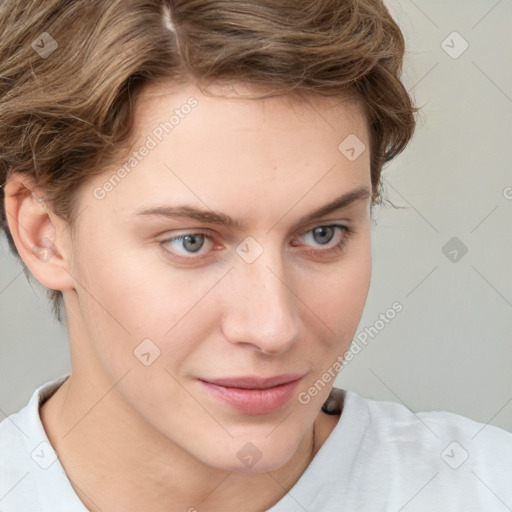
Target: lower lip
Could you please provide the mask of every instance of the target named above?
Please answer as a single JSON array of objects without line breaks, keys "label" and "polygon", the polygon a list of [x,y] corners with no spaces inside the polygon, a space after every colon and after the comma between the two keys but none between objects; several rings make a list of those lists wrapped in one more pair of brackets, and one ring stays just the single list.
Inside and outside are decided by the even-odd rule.
[{"label": "lower lip", "polygon": [[199,380],[200,383],[212,394],[218,398],[226,402],[234,408],[242,413],[255,415],[260,414],[267,414],[278,410],[291,400],[301,379],[295,381],[265,389],[249,389],[226,387]]}]

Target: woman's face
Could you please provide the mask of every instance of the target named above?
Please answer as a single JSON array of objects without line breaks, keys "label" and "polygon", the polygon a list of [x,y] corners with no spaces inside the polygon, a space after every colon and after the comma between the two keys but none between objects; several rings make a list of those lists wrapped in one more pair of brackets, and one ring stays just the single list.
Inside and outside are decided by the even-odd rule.
[{"label": "woman's face", "polygon": [[[180,89],[159,87],[148,88],[138,102],[135,119],[137,139],[129,159],[88,181],[77,196],[80,203],[71,269],[76,289],[64,292],[72,349],[73,375],[85,382],[115,386],[119,405],[156,437],[170,441],[207,465],[234,471],[247,471],[252,465],[247,457],[260,458],[254,470],[267,471],[284,465],[311,427],[334,382],[334,374],[358,327],[369,286],[371,270],[370,223],[371,187],[367,128],[358,110],[339,100],[312,97],[301,101],[287,97],[253,100],[206,96],[192,85]],[[348,194],[345,206],[311,215]]]}]

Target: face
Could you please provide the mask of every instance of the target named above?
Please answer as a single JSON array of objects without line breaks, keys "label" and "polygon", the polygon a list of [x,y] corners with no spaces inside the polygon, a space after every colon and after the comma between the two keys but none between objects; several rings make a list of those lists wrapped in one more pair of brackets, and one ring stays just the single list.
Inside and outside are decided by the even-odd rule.
[{"label": "face", "polygon": [[[119,403],[151,431],[208,465],[233,471],[245,471],[241,456],[253,449],[259,458],[258,471],[273,470],[288,461],[312,425],[333,384],[335,374],[358,326],[370,283],[370,171],[368,150],[357,156],[338,147],[349,135],[370,147],[365,123],[356,107],[340,100],[309,97],[307,101],[289,98],[247,99],[207,96],[191,85],[179,89],[161,86],[148,88],[137,103],[133,156],[90,180],[78,191],[79,215],[72,246],[74,290],[64,292],[73,356],[73,373],[92,382],[106,382],[115,387]],[[319,211],[345,195],[342,207]]]}]

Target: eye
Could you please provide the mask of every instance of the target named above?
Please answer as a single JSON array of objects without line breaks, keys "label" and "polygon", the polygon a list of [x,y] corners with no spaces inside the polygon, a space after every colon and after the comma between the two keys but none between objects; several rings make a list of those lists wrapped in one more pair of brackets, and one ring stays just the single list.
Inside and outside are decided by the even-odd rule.
[{"label": "eye", "polygon": [[[178,261],[189,262],[199,261],[207,257],[215,244],[210,236],[205,233],[199,232],[189,232],[166,239],[160,242],[166,252]],[[346,226],[336,224],[318,226],[303,233],[298,237],[306,240],[305,244],[298,243],[294,240],[291,244],[296,247],[303,245],[310,246],[315,245],[321,249],[314,249],[308,252],[316,254],[323,254],[334,253],[343,250],[349,238],[353,235],[353,231]]]},{"label": "eye", "polygon": [[[213,245],[213,243],[207,235],[203,233],[186,233],[163,241],[162,244],[168,252],[170,252],[178,259],[190,260],[191,259],[200,259],[201,256],[187,256],[190,255],[203,254],[199,251],[209,244]],[[172,247],[172,252],[167,248]]]},{"label": "eye", "polygon": [[[352,231],[346,226],[336,224],[328,225],[319,226],[302,234],[301,237],[307,241],[312,241],[313,245],[318,244],[317,247],[327,247],[327,251],[334,250],[334,251],[343,249],[349,238],[352,234]],[[300,244],[294,243],[295,246]],[[326,250],[323,248],[322,252]],[[330,244],[333,240],[335,241]]]},{"label": "eye", "polygon": [[329,243],[333,238],[335,234],[335,226],[321,226],[316,228],[315,228],[307,233],[314,241],[321,244],[321,245],[325,245]]}]

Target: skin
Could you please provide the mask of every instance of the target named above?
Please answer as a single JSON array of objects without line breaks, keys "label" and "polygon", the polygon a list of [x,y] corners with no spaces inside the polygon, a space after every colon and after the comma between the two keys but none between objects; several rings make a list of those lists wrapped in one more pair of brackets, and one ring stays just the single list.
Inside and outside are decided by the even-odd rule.
[{"label": "skin", "polygon": [[[63,291],[72,357],[72,376],[40,409],[45,429],[78,496],[91,511],[188,511],[239,510],[262,511],[275,504],[300,477],[340,419],[320,412],[334,379],[306,404],[300,403],[297,394],[308,390],[350,346],[366,301],[371,275],[371,196],[308,223],[298,224],[301,217],[358,187],[371,188],[368,150],[351,162],[337,149],[340,142],[353,133],[369,148],[367,126],[357,106],[339,99],[310,96],[302,100],[291,96],[252,100],[221,97],[205,95],[193,85],[177,87],[158,85],[147,89],[136,105],[134,145],[139,148],[155,126],[169,118],[168,114],[194,96],[199,104],[101,201],[92,192],[111,176],[113,167],[90,179],[77,193],[80,215],[73,229],[36,198],[45,195],[27,176],[13,175],[6,186],[6,207],[10,229],[23,260],[42,285]],[[196,377],[272,376],[290,372],[305,374],[292,400],[276,412],[260,415],[242,414],[203,390]],[[179,203],[222,212],[241,221],[240,228],[189,220],[132,215],[138,208]],[[159,357],[146,367],[133,352],[147,337],[160,349]],[[196,254],[182,242],[163,242],[174,236],[199,232],[210,236]],[[264,251],[249,265],[235,249],[250,235]],[[314,228],[334,224],[347,225],[353,232],[340,252],[331,249],[347,235],[336,228],[324,238],[314,236]],[[251,469],[244,466],[236,454],[248,441],[257,447],[262,457]],[[52,243],[51,258],[41,258],[37,250],[43,239]],[[172,254],[199,258],[191,262],[178,262]],[[315,450],[312,455],[314,423],[316,427]]]}]

